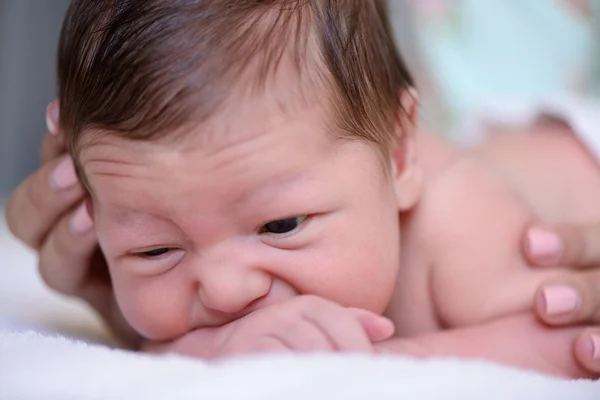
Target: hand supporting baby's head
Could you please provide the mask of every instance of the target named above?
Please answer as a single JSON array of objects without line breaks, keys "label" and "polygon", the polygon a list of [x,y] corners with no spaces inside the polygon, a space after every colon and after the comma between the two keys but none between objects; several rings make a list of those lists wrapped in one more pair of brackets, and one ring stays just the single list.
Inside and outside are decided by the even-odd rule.
[{"label": "hand supporting baby's head", "polygon": [[395,48],[378,1],[247,1],[237,0],[164,2],[147,0],[105,3],[73,1],[62,31],[59,56],[59,89],[61,101],[61,127],[92,198],[99,240],[108,261],[118,302],[126,318],[141,333],[152,339],[171,339],[197,327],[221,325],[259,308],[301,293],[318,295],[345,305],[382,313],[390,299],[399,266],[398,210],[412,207],[419,195],[408,168],[413,160],[409,134],[415,99],[409,95],[413,82]]}]

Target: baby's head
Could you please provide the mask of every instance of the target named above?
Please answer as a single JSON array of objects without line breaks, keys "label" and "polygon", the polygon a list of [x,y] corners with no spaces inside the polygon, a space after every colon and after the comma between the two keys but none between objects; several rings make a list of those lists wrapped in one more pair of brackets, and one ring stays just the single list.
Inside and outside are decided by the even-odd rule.
[{"label": "baby's head", "polygon": [[314,294],[351,306],[382,312],[392,296],[399,266],[400,234],[398,212],[412,208],[419,196],[419,174],[415,172],[411,127],[415,110],[411,77],[397,53],[389,32],[382,4],[376,0],[126,0],[105,1],[74,0],[67,14],[59,46],[59,91],[62,127],[81,176],[90,192],[99,241],[108,262],[119,306],[133,327],[150,339],[171,339],[198,327],[222,325],[254,310],[299,294]]}]

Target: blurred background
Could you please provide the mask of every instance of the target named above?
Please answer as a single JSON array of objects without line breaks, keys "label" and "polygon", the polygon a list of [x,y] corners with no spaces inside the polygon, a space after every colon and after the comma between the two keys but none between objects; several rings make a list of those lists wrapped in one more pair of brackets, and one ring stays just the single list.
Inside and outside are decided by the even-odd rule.
[{"label": "blurred background", "polygon": [[38,157],[40,141],[45,131],[45,108],[55,95],[55,58],[56,46],[63,17],[69,2],[68,0],[0,0],[0,198],[6,197],[16,185],[39,165]]},{"label": "blurred background", "polygon": [[[428,127],[449,135],[463,117],[489,102],[512,104],[568,94],[596,98],[600,91],[600,33],[598,21],[600,0],[389,0],[390,14],[398,44],[418,83],[422,108],[422,121]],[[17,184],[37,167],[40,141],[45,131],[45,108],[55,95],[55,52],[62,19],[68,5],[69,0],[0,0],[0,199],[7,197]]]}]

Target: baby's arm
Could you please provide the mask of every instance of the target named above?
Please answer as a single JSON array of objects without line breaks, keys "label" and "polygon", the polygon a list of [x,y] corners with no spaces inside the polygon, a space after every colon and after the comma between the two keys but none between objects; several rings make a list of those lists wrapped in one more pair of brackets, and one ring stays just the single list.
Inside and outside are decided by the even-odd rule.
[{"label": "baby's arm", "polygon": [[589,373],[576,362],[571,344],[582,330],[578,328],[550,329],[537,322],[532,315],[522,314],[499,319],[495,321],[469,327],[449,330],[426,334],[410,338],[395,338],[376,344],[376,349],[381,352],[408,355],[420,357],[456,357],[474,359],[483,359],[514,367],[518,367],[567,378],[582,378],[591,377]]},{"label": "baby's arm", "polygon": [[[422,335],[410,338],[397,338],[389,339],[374,345],[374,349],[381,353],[391,353],[417,357],[457,357],[475,359],[483,359],[515,367],[519,367],[568,378],[590,377],[589,375],[574,359],[571,344],[581,329],[574,328],[564,329],[552,329],[542,326],[529,315],[519,315],[505,318],[492,322],[465,328],[460,328]],[[293,338],[287,335],[297,333],[281,329],[281,321],[271,316],[255,318],[250,315],[246,319],[239,320],[222,327],[197,329],[174,341],[166,343],[149,343],[144,347],[145,351],[157,353],[175,353],[207,359],[218,357],[256,353],[279,352],[334,351],[334,348],[319,348],[310,345],[311,341],[304,341],[304,347],[292,348]],[[375,322],[367,331],[371,331],[371,340],[382,339],[380,321],[363,321],[368,324]],[[354,351],[370,352],[372,346],[368,345]],[[306,339],[306,332],[300,331],[296,337]],[[340,334],[350,337],[352,333],[346,330]],[[229,338],[229,344],[223,346],[224,338]],[[379,329],[379,337],[372,336]],[[238,325],[241,321],[245,322],[242,326]]]}]

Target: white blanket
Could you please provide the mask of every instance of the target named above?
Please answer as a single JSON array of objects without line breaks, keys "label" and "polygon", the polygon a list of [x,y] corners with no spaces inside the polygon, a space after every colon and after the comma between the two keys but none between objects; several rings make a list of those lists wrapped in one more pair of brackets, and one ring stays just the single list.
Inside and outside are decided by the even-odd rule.
[{"label": "white blanket", "polygon": [[600,400],[600,382],[559,380],[525,371],[507,368],[484,362],[446,359],[421,361],[403,357],[334,356],[256,357],[213,364],[182,357],[144,355],[110,348],[111,340],[98,320],[81,304],[59,297],[45,289],[37,276],[34,256],[11,238],[5,227],[0,223],[0,391],[0,399],[237,399],[495,399],[539,399]]}]

